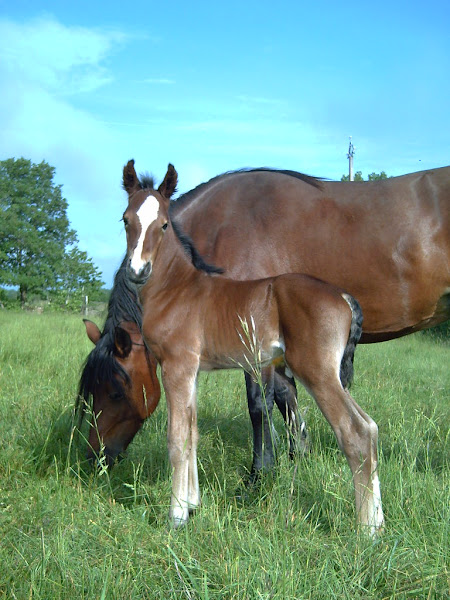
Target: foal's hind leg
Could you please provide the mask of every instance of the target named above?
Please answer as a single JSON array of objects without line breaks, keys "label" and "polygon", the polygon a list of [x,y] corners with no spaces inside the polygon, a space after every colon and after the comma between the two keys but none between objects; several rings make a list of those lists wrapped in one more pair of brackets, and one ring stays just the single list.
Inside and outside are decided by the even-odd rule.
[{"label": "foal's hind leg", "polygon": [[263,385],[263,390],[250,374],[245,373],[248,407],[253,430],[253,460],[250,475],[250,483],[254,482],[262,470],[269,470],[273,467],[275,460],[275,447],[274,432],[272,420],[272,414],[274,402],[274,371],[273,367],[267,367],[261,370],[261,378]]},{"label": "foal's hind leg", "polygon": [[309,386],[311,392],[322,412],[332,427],[337,439],[339,446],[345,455],[353,474],[357,518],[358,524],[367,529],[368,533],[373,536],[382,528],[384,519],[383,515],[377,466],[378,460],[377,452],[378,428],[376,424],[358,405],[347,390],[344,390],[336,376],[330,376],[324,380]]},{"label": "foal's hind leg", "polygon": [[376,423],[360,408],[347,390],[343,388],[340,379],[340,363],[343,352],[339,350],[339,337],[336,331],[334,336],[328,336],[328,340],[318,339],[305,339],[296,348],[293,343],[285,354],[286,362],[297,377],[313,396],[322,412],[334,431],[339,446],[346,457],[352,472],[355,494],[357,521],[371,536],[381,529],[384,521],[377,470],[378,457],[377,452],[378,430]]}]

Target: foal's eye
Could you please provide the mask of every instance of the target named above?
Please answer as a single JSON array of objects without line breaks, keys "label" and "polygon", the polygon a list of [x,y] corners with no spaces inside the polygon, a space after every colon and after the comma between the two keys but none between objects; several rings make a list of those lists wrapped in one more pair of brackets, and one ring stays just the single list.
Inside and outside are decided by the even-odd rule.
[{"label": "foal's eye", "polygon": [[167,229],[168,225],[167,221],[164,225],[163,223],[162,230],[165,231]]},{"label": "foal's eye", "polygon": [[127,217],[124,216],[122,220],[123,220],[124,226],[126,230],[129,224],[129,221]]}]

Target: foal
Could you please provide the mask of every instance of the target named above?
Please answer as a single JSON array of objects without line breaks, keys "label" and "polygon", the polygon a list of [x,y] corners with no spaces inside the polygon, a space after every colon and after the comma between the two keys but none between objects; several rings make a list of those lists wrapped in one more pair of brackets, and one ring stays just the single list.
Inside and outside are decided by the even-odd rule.
[{"label": "foal", "polygon": [[[128,267],[130,278],[136,283],[145,284],[140,293],[143,307],[143,334],[149,348],[159,362],[168,405],[168,447],[173,473],[170,519],[174,526],[186,524],[190,512],[200,504],[197,464],[197,416],[196,381],[199,370],[224,369],[269,364],[282,353],[287,366],[312,395],[331,426],[352,470],[358,523],[374,535],[383,525],[383,516],[377,470],[377,425],[354,401],[347,388],[352,379],[354,350],[362,329],[362,313],[356,300],[338,288],[306,275],[290,274],[250,281],[239,281],[213,276],[221,270],[206,264],[169,213],[169,200],[158,192],[139,189],[129,195],[129,205],[123,216],[127,235]],[[243,320],[252,323],[258,346],[258,358],[243,345],[240,333]],[[173,165],[169,165],[166,179],[176,175]]]}]

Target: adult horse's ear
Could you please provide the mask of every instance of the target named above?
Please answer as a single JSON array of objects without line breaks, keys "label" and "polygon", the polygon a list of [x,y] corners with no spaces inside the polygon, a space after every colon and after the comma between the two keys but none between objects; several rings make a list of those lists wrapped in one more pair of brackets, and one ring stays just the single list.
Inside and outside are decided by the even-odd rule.
[{"label": "adult horse's ear", "polygon": [[116,353],[119,357],[123,359],[127,358],[131,351],[132,347],[132,342],[130,334],[126,330],[119,326],[117,326],[114,333],[114,340]]},{"label": "adult horse's ear", "polygon": [[173,165],[169,163],[167,172],[162,183],[159,185],[158,191],[161,195],[168,199],[170,199],[175,192],[178,181],[178,175]]},{"label": "adult horse's ear", "polygon": [[134,166],[134,159],[130,159],[124,167],[123,172],[123,187],[129,195],[136,190],[141,189],[141,185],[136,173]]},{"label": "adult horse's ear", "polygon": [[83,319],[88,337],[91,341],[93,343],[96,345],[99,340],[101,336],[101,333],[97,325],[91,321],[86,319]]}]

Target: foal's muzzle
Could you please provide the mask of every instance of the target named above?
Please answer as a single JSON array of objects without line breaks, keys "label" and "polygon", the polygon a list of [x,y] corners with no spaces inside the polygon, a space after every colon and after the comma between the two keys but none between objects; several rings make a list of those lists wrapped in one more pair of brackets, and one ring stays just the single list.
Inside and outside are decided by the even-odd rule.
[{"label": "foal's muzzle", "polygon": [[131,257],[127,263],[127,273],[128,277],[133,283],[138,284],[144,284],[148,279],[151,273],[152,269],[150,262],[146,263],[137,273],[131,266]]}]

